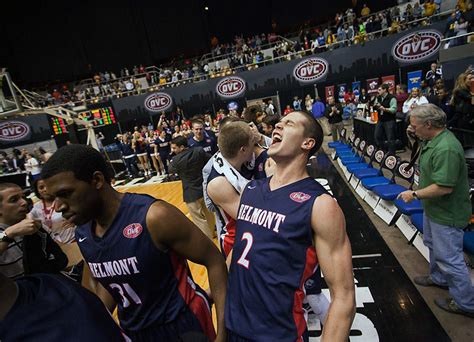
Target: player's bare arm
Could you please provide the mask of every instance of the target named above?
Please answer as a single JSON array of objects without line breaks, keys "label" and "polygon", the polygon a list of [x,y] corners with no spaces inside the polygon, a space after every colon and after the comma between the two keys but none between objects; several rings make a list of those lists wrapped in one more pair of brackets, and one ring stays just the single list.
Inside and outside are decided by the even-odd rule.
[{"label": "player's bare arm", "polygon": [[236,219],[238,211],[240,200],[240,196],[235,189],[229,182],[225,177],[218,177],[209,182],[207,189],[208,194],[212,201],[223,209],[227,213],[233,218]]},{"label": "player's bare arm", "polygon": [[183,213],[173,206],[163,201],[157,201],[149,209],[146,220],[148,229],[153,240],[156,246],[161,249],[171,248],[182,256],[195,263],[203,265],[207,268],[210,286],[216,307],[217,319],[217,337],[216,341],[225,341],[226,337],[224,323],[224,310],[227,280],[227,272],[225,261],[217,248],[210,239],[205,236],[198,227],[193,224]]},{"label": "player's bare arm", "polygon": [[323,195],[317,198],[313,206],[312,215],[312,225],[315,238],[315,245],[320,266],[331,295],[331,303],[326,323],[323,330],[322,341],[347,341],[350,329],[355,313],[355,292],[352,265],[352,253],[350,243],[345,230],[345,219],[341,209],[335,200],[330,195]]},{"label": "player's bare arm", "polygon": [[82,286],[94,293],[98,296],[107,308],[109,312],[113,312],[117,304],[113,298],[107,290],[93,277],[88,265],[87,266],[87,262],[84,262],[83,274],[82,281]]}]

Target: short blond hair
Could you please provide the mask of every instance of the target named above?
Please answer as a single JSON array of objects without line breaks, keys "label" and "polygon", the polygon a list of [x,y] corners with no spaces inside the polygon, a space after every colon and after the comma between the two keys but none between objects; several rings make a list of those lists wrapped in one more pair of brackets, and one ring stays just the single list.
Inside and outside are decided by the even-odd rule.
[{"label": "short blond hair", "polygon": [[253,133],[251,129],[247,123],[240,121],[236,122],[232,122],[225,125],[219,133],[218,140],[218,145],[221,153],[224,157],[228,159],[236,157],[240,148],[244,146],[248,146],[251,142],[253,138]]}]

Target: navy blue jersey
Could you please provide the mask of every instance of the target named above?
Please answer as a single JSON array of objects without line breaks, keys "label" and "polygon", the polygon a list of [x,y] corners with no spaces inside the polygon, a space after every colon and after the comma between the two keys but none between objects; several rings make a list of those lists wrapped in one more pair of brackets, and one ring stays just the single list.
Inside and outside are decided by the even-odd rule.
[{"label": "navy blue jersey", "polygon": [[196,303],[202,300],[200,295],[195,290],[197,286],[193,281],[187,265],[187,261],[171,249],[163,251],[156,247],[149,233],[146,222],[147,212],[156,199],[146,195],[125,193],[116,216],[110,227],[101,239],[93,234],[95,223],[91,222],[76,228],[76,240],[93,276],[113,297],[118,305],[118,316],[122,327],[127,331],[135,332],[143,330],[151,326],[164,325],[175,320],[187,305],[191,311],[202,310]]},{"label": "navy blue jersey", "polygon": [[166,158],[171,152],[171,145],[170,143],[171,139],[167,134],[163,140],[161,137],[157,137],[157,139],[155,139],[154,143],[157,147],[158,154],[161,156]]},{"label": "navy blue jersey", "polygon": [[270,178],[251,181],[245,188],[241,197],[238,214],[235,240],[229,277],[225,313],[226,327],[231,331],[245,338],[257,341],[300,341],[306,330],[306,322],[303,309],[304,283],[314,272],[317,265],[316,251],[313,245],[313,236],[311,224],[311,215],[314,202],[319,195],[326,193],[322,186],[313,179],[309,177],[272,191],[269,187]]},{"label": "navy blue jersey", "polygon": [[198,141],[193,138],[195,137],[192,137],[188,138],[188,147],[192,148],[195,147],[202,147],[206,153],[213,154],[217,151],[217,149],[216,140],[214,139],[206,133],[204,134],[204,138],[202,141]]},{"label": "navy blue jersey", "polygon": [[265,148],[255,160],[255,166],[253,172],[253,178],[256,179],[262,179],[267,177],[265,170],[265,164],[268,158],[268,153],[266,149]]},{"label": "navy blue jersey", "polygon": [[15,280],[18,287],[18,297],[15,303],[0,325],[0,340],[5,342],[14,341],[46,341],[50,342],[77,341],[124,341],[128,340],[122,332],[98,297],[64,276],[48,274],[35,274]]},{"label": "navy blue jersey", "polygon": [[134,155],[135,153],[136,152],[132,149],[130,141],[129,143],[125,143],[119,142],[119,145],[123,155],[124,156]]}]

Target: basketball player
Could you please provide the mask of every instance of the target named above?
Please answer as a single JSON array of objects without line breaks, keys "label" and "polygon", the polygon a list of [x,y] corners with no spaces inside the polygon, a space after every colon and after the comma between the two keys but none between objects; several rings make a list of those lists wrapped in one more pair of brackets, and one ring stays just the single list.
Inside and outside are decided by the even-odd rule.
[{"label": "basketball player", "polygon": [[72,341],[131,341],[122,332],[102,303],[96,296],[72,281],[60,275],[44,274],[37,274],[19,278],[13,281],[0,273],[0,341],[49,341],[53,342]]},{"label": "basketball player", "polygon": [[226,266],[217,248],[203,233],[176,208],[166,202],[144,195],[118,193],[110,185],[105,162],[99,153],[90,147],[79,145],[71,145],[59,149],[44,166],[42,173],[49,193],[55,197],[57,211],[61,212],[65,218],[77,225],[76,239],[87,264],[85,278],[91,277],[90,286],[111,311],[117,303],[120,325],[134,341],[179,341],[188,339],[190,334],[211,340],[216,339],[206,295],[193,281],[185,258],[207,267],[210,285],[216,305],[218,330],[217,341],[224,341],[223,312],[226,288]]},{"label": "basketball player", "polygon": [[336,201],[326,193],[323,187],[308,175],[306,168],[307,159],[320,148],[323,138],[322,128],[309,113],[298,111],[289,114],[278,123],[272,135],[273,142],[267,154],[276,161],[274,176],[269,178],[251,181],[245,188],[242,194],[238,211],[235,241],[231,259],[225,317],[230,341],[308,341],[307,330],[302,304],[304,296],[304,283],[319,264],[329,287],[332,301],[322,335],[322,341],[347,341],[355,310],[355,295],[352,268],[351,247],[346,233],[344,216]]},{"label": "basketball player", "polygon": [[249,180],[241,175],[243,164],[252,160],[254,150],[255,136],[247,123],[240,121],[227,123],[219,130],[218,143],[220,151],[212,157],[212,168],[207,178],[207,184],[204,188],[214,205],[214,210],[216,218],[217,233],[222,253],[227,257],[233,246],[235,233],[235,220],[239,203],[240,193]]}]

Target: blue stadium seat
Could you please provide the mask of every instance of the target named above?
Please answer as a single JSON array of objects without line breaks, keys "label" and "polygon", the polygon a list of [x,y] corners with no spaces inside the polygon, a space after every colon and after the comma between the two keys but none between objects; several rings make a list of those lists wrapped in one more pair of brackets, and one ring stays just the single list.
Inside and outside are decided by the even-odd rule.
[{"label": "blue stadium seat", "polygon": [[353,164],[349,164],[347,167],[347,171],[352,174],[353,173],[357,170],[363,169],[367,169],[372,167],[367,163],[363,162],[359,163]]},{"label": "blue stadium seat", "polygon": [[389,185],[392,181],[391,179],[381,176],[377,176],[379,177],[367,177],[360,180],[362,184],[366,189],[371,190],[378,186]]},{"label": "blue stadium seat", "polygon": [[411,221],[416,228],[420,233],[423,233],[423,213],[421,212],[422,213],[418,213],[411,215]]},{"label": "blue stadium seat", "polygon": [[401,213],[410,216],[417,213],[422,213],[423,209],[422,204],[420,200],[414,200],[408,203],[406,203],[401,199],[395,199],[394,203]]},{"label": "blue stadium seat", "polygon": [[336,141],[334,142],[329,142],[328,145],[329,148],[334,148],[348,146],[349,148],[349,146],[341,141]]},{"label": "blue stadium seat", "polygon": [[[381,198],[388,201],[394,201],[398,196],[402,192],[409,189],[398,184],[390,184],[386,185],[378,186],[371,190]],[[406,161],[401,161],[396,169],[396,175],[410,183],[410,190],[413,184],[414,168],[412,164],[409,169],[410,162]]]},{"label": "blue stadium seat", "polygon": [[380,169],[374,168],[367,168],[363,169],[354,170],[353,175],[359,179],[362,179],[370,177],[374,177],[378,176],[382,174],[382,172]]},{"label": "blue stadium seat", "polygon": [[398,184],[386,184],[388,185],[383,185],[374,187],[372,190],[375,193],[381,198],[388,201],[394,201],[400,193],[408,189]]},{"label": "blue stadium seat", "polygon": [[468,231],[464,233],[463,242],[464,250],[467,254],[474,255],[474,231]]}]

